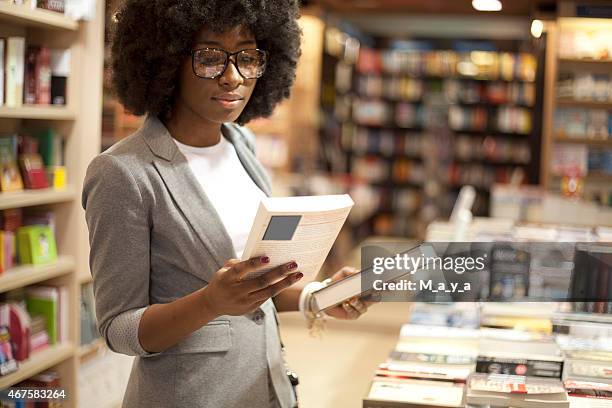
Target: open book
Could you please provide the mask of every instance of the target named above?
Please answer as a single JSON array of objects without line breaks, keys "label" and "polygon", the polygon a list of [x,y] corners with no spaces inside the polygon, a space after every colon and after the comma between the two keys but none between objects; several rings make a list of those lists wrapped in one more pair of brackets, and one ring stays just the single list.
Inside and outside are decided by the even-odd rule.
[{"label": "open book", "polygon": [[319,271],[339,233],[354,203],[348,194],[340,195],[285,197],[267,197],[261,201],[242,256],[242,260],[246,260],[256,256],[268,256],[271,262],[269,268],[258,271],[257,275],[264,273],[274,267],[292,261],[297,262],[299,271],[304,274],[304,281],[313,280]]}]

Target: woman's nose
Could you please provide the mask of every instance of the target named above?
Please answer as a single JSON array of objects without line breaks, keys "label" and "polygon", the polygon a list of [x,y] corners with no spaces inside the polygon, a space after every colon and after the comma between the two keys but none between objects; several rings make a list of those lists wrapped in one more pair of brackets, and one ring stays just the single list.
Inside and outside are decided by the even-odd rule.
[{"label": "woman's nose", "polygon": [[240,74],[238,70],[234,60],[230,58],[226,69],[222,75],[219,78],[220,85],[226,88],[230,89],[234,89],[243,83],[244,79]]}]

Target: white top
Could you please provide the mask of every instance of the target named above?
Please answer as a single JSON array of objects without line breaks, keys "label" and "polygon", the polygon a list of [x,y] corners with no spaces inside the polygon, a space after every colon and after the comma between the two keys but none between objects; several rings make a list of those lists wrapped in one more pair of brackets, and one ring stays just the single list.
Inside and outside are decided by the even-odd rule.
[{"label": "white top", "polygon": [[238,157],[233,145],[221,135],[219,143],[206,147],[196,147],[183,144],[173,138],[179,149],[186,158],[193,173],[216,210],[232,241],[237,258],[241,257],[261,199],[265,197],[264,193],[254,182],[244,168]]}]

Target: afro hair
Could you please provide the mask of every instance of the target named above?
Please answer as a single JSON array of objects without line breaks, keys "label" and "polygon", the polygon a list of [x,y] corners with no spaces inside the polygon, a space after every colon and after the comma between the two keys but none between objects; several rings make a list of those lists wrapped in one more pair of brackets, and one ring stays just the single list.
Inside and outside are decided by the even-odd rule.
[{"label": "afro hair", "polygon": [[116,25],[112,38],[111,59],[113,91],[127,110],[136,115],[151,114],[163,117],[169,117],[176,94],[179,69],[184,58],[190,52],[195,36],[204,26],[216,32],[223,32],[239,25],[247,25],[255,36],[258,48],[267,50],[269,55],[265,73],[258,81],[249,102],[237,120],[238,124],[244,124],[255,118],[269,116],[279,101],[289,97],[300,53],[300,39],[301,33],[297,20],[299,16],[298,0],[125,0],[116,15]]}]

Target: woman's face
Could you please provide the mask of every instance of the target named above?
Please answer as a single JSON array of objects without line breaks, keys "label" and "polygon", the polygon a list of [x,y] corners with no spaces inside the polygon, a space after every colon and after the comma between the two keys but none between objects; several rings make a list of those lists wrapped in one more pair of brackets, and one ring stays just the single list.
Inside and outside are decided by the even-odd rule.
[{"label": "woman's face", "polygon": [[[233,122],[238,118],[246,105],[253,92],[257,79],[246,79],[242,77],[233,63],[229,62],[225,71],[222,75],[214,79],[201,78],[195,75],[192,68],[191,55],[183,64],[180,71],[180,78],[179,91],[176,103],[180,104],[203,119],[215,123]],[[197,35],[192,49],[199,49],[208,47],[222,49],[230,53],[236,52],[245,49],[252,49],[256,47],[255,37],[247,27],[240,25],[220,34],[203,28]]]}]

